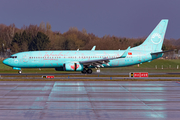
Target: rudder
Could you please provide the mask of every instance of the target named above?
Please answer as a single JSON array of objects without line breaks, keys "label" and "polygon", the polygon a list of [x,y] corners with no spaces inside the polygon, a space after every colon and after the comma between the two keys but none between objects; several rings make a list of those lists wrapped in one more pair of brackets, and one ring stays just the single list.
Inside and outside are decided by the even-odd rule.
[{"label": "rudder", "polygon": [[165,34],[167,27],[168,23],[168,19],[164,19],[160,21],[160,22],[156,27],[147,38],[142,44],[136,47],[132,48],[134,50],[141,50],[148,51],[157,52],[161,51],[162,46],[164,39]]}]

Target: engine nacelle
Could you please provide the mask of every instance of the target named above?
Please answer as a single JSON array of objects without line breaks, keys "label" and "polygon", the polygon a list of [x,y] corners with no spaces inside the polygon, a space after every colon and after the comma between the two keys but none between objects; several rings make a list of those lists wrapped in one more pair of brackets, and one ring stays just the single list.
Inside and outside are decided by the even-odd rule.
[{"label": "engine nacelle", "polygon": [[57,71],[63,71],[64,70],[63,67],[59,67],[54,69]]},{"label": "engine nacelle", "polygon": [[63,70],[66,71],[82,71],[83,69],[83,65],[78,63],[67,63],[63,64]]}]

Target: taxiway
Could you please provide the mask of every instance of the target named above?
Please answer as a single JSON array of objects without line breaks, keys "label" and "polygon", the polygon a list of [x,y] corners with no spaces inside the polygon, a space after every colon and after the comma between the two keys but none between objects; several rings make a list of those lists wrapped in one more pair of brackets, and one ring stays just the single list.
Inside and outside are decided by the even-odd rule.
[{"label": "taxiway", "polygon": [[131,119],[136,120],[153,120],[155,119],[162,120],[166,119],[179,120],[180,116],[180,82],[176,81],[21,81],[17,82],[13,81],[0,81],[0,119],[15,119],[22,120],[26,119],[31,120],[38,120],[36,119],[49,120],[51,119],[56,120],[72,120],[76,119],[81,120],[118,120],[120,119],[127,120]]},{"label": "taxiway", "polygon": [[[20,74],[16,73],[0,73],[0,75],[13,76],[19,75],[17,76],[22,75],[28,75],[26,76],[31,75],[35,76],[38,75],[59,75],[57,76],[62,75],[83,75],[81,76],[85,75],[81,73],[24,73]],[[97,73],[89,74],[87,75],[129,75],[129,73],[108,73],[104,72],[106,73],[102,72],[101,73]],[[169,75],[167,74],[176,75],[180,75],[180,73],[149,73],[149,75]]]}]

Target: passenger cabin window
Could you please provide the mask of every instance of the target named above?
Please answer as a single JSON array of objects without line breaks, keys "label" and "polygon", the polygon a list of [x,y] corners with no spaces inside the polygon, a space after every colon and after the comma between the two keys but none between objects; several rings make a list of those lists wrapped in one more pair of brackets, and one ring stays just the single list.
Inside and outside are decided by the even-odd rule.
[{"label": "passenger cabin window", "polygon": [[17,58],[17,56],[10,56],[10,58]]}]

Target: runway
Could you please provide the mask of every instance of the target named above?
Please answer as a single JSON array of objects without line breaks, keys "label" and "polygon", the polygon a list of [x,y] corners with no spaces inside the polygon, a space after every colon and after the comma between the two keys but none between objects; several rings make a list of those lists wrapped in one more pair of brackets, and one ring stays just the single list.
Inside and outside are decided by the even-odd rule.
[{"label": "runway", "polygon": [[38,120],[36,119],[49,120],[51,119],[56,120],[75,120],[73,119],[82,120],[118,120],[120,119],[127,120],[131,119],[136,120],[154,120],[156,119],[161,120],[168,119],[175,120],[179,120],[180,116],[180,82],[176,81],[21,81],[17,82],[13,81],[0,81],[0,120],[11,120],[15,119],[22,120]]},{"label": "runway", "polygon": [[175,81],[180,80],[180,77],[144,77],[146,78],[142,77],[136,77],[138,78],[132,77],[91,77],[87,76],[77,77],[68,77],[70,76],[64,77],[57,77],[51,78],[35,77],[13,77],[9,76],[11,77],[0,77],[0,79],[3,79],[15,81],[18,79],[19,80],[25,80],[23,81],[29,80],[33,81],[34,79],[36,80],[40,79],[38,80],[42,80],[45,79],[43,80],[58,81],[64,81],[64,80],[68,81],[77,80],[79,81],[84,80],[88,80],[86,81],[90,80],[94,81],[95,79],[95,81],[102,80],[100,81],[105,80],[110,80],[108,81],[114,80],[118,81],[119,80],[131,80],[129,81],[136,80],[158,80],[156,81],[161,80],[168,80],[172,81],[177,80]]},{"label": "runway", "polygon": [[[20,74],[16,73],[0,73],[0,75],[13,76],[19,75],[17,76],[22,75],[28,75],[26,76],[31,75],[35,76],[38,75],[83,75],[81,76],[85,75],[81,73],[75,73],[71,72],[73,73],[24,73]],[[100,73],[93,73],[89,75],[129,75],[129,73],[110,73],[102,72]],[[180,73],[149,73],[149,75],[169,75],[167,74],[171,75],[169,74],[174,75],[180,75]]]},{"label": "runway", "polygon": [[1,77],[0,79],[7,79],[5,80],[9,79],[15,81],[18,79],[19,80],[21,79],[25,81],[28,80],[34,81],[32,80],[37,79],[35,80],[39,79],[40,80],[45,79],[43,80],[58,81],[66,80],[68,81],[77,80],[81,81],[82,80],[93,80],[91,81],[96,80],[96,81],[99,80],[110,80],[108,81],[114,80],[118,80],[116,81],[121,80],[180,80],[180,77],[154,77],[142,78],[138,78],[122,77],[60,77],[50,78],[34,77]]}]

